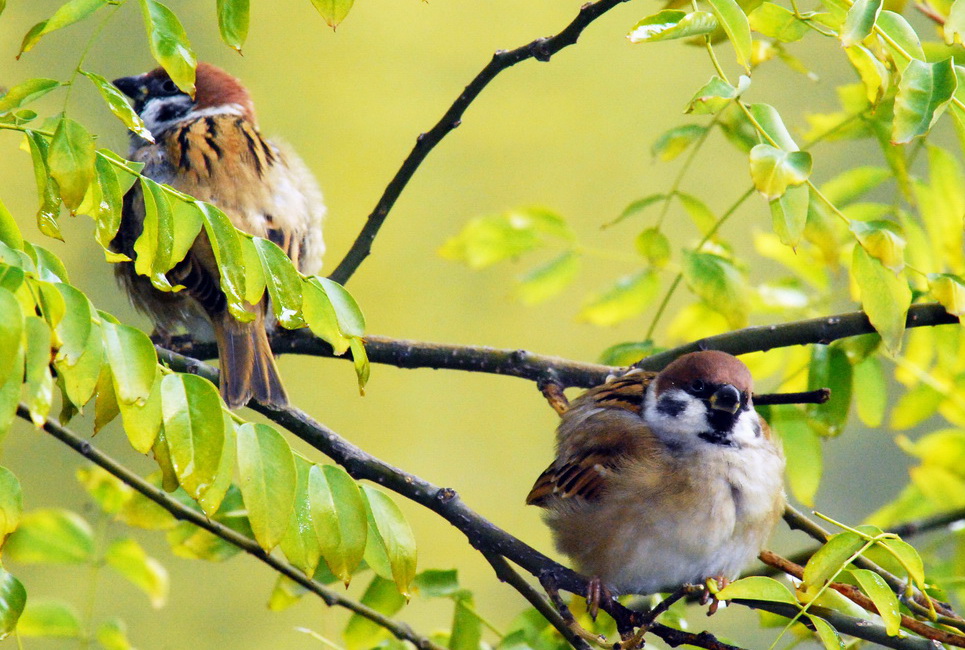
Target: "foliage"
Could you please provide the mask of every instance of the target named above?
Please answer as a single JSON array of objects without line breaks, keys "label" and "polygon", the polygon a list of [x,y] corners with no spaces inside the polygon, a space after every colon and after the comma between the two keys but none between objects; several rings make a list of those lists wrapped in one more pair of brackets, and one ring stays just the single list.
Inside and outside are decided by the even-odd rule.
[{"label": "foliage", "polygon": [[[720,590],[718,599],[785,606],[789,624],[804,620],[826,648],[841,647],[833,612],[855,613],[834,599],[832,583],[847,582],[871,600],[889,638],[908,633],[910,618],[939,618],[933,597],[962,599],[961,535],[941,540],[955,551],[917,549],[883,527],[965,506],[965,338],[960,327],[905,329],[910,305],[935,300],[953,315],[965,313],[964,176],[956,154],[932,135],[949,120],[965,144],[964,67],[958,65],[964,0],[927,5],[945,40],[925,43],[895,6],[869,0],[821,0],[809,11],[771,1],[709,0],[687,12],[674,4],[630,26],[629,41],[640,44],[683,39],[707,51],[709,79],[683,108],[688,118],[655,139],[651,154],[666,164],[686,155],[672,188],[634,200],[604,226],[622,232],[657,212],[632,238],[628,272],[585,298],[575,318],[604,327],[653,313],[643,339],[615,344],[601,354],[609,364],[628,365],[646,353],[775,318],[788,322],[819,316],[842,304],[860,304],[877,333],[812,348],[784,350],[779,363],[749,359],[756,377],[791,391],[830,386],[834,399],[825,405],[773,409],[770,420],[786,445],[790,491],[809,506],[821,481],[823,440],[847,433],[853,411],[865,425],[902,430],[939,415],[941,427],[919,440],[897,439],[919,462],[902,494],[860,526],[845,526],[809,558],[794,589],[764,576],[747,577]],[[119,417],[134,451],[152,454],[159,468],[148,480],[172,500],[258,545],[264,558],[275,548],[313,585],[348,584],[361,573],[373,574],[343,633],[345,647],[402,646],[386,623],[414,596],[449,600],[454,606],[448,629],[427,638],[453,649],[480,648],[487,629],[507,648],[560,648],[565,641],[537,609],[524,611],[502,635],[476,612],[474,595],[460,586],[455,571],[416,571],[416,537],[394,500],[337,465],[319,464],[295,451],[279,428],[228,411],[210,380],[166,367],[148,336],[95,307],[49,250],[24,239],[12,215],[0,206],[0,433],[20,414],[39,428],[92,408],[95,432]],[[145,188],[145,229],[136,244],[136,270],[161,291],[175,291],[167,276],[202,230],[212,244],[230,311],[238,319],[251,317],[244,305],[269,297],[281,326],[308,329],[340,356],[351,350],[361,390],[369,374],[362,311],[345,288],[327,278],[302,276],[274,243],[236,230],[220,209],[139,175],[141,167],[102,147],[84,125],[64,113],[40,118],[31,102],[87,78],[127,130],[148,138],[143,124],[106,77],[78,65],[69,80],[37,78],[21,81],[0,97],[0,129],[18,134],[31,157],[38,197],[37,226],[45,236],[61,239],[60,214],[88,215],[107,262],[125,260],[109,246],[119,226],[123,195],[137,181]],[[595,254],[565,217],[546,207],[525,207],[472,219],[439,248],[442,256],[477,269],[547,255],[520,278],[515,296],[532,305],[568,292]],[[156,608],[169,596],[165,569],[129,536],[106,538],[76,512],[47,509],[23,513],[21,489],[14,474],[0,467],[0,542],[10,563],[106,565],[146,594]],[[800,146],[775,106],[742,99],[755,86],[757,70],[784,64],[794,74],[807,71],[807,62],[790,54],[788,44],[833,39],[859,82],[839,87],[840,111],[808,115]],[[113,473],[89,467],[77,477],[106,517],[132,527],[163,531],[174,554],[219,562],[241,550],[229,539],[180,520]],[[130,648],[123,623],[112,618],[96,626],[65,601],[30,602],[25,587],[7,568],[0,568],[0,638],[9,634],[95,639],[104,648]],[[192,92],[197,59],[177,14],[158,0],[140,0],[148,48],[181,89]],[[724,137],[746,161],[750,181],[740,199],[724,207],[702,198],[688,171],[710,137]],[[99,16],[105,25],[125,1],[71,0],[25,35],[19,54],[29,54],[53,31]],[[226,45],[241,52],[249,30],[249,0],[217,0],[219,31]],[[819,143],[852,148],[867,139],[881,156],[830,176],[812,149]],[[746,254],[726,223],[737,210],[755,208],[772,231],[753,235],[754,256]],[[283,573],[270,599],[272,609],[287,608],[310,590]],[[311,1],[333,29],[349,13],[352,1]],[[667,217],[681,211],[701,235],[688,243]],[[717,58],[726,39],[741,73],[733,80]],[[682,285],[691,293],[668,324],[666,309]],[[904,392],[892,405],[883,397],[891,374]],[[671,627],[682,625],[678,606],[659,619]],[[603,617],[596,630],[613,635],[612,621]]]}]

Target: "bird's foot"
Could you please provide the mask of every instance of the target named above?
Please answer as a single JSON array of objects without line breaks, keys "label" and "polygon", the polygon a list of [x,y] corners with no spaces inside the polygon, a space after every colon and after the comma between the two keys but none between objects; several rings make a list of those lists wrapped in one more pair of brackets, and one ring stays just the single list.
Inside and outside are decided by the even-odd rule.
[{"label": "bird's foot", "polygon": [[551,572],[544,572],[539,575],[539,580],[549,598],[556,608],[568,628],[577,636],[591,644],[598,645],[603,645],[607,643],[606,638],[601,635],[592,633],[584,628],[576,619],[573,614],[560,595],[555,578]]},{"label": "bird's foot", "polygon": [[599,577],[594,577],[589,580],[586,593],[587,611],[592,620],[596,620],[601,604],[613,600],[613,596],[603,583]]},{"label": "bird's foot", "polygon": [[710,603],[706,616],[711,616],[717,612],[720,602],[715,595],[727,586],[731,581],[727,578],[721,575],[706,580],[700,602],[701,606]]}]

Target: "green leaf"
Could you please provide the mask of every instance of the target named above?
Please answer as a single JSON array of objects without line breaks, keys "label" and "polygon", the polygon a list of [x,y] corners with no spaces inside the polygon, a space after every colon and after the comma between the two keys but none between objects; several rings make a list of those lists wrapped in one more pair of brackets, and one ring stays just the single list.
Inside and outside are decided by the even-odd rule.
[{"label": "green leaf", "polygon": [[899,539],[887,539],[877,542],[887,549],[896,556],[896,558],[907,572],[910,579],[920,586],[924,586],[925,582],[925,576],[924,565],[922,560],[916,549],[906,542]]},{"label": "green leaf", "polygon": [[477,218],[468,222],[457,236],[451,238],[440,248],[439,253],[443,258],[466,263],[470,268],[481,269],[502,261],[515,258],[522,254],[545,246],[552,240],[574,241],[575,235],[561,216],[547,209],[538,207],[527,207],[500,214]]},{"label": "green leaf", "polygon": [[861,295],[862,306],[872,324],[881,336],[886,347],[894,354],[900,349],[905,326],[907,312],[911,302],[911,292],[905,279],[888,270],[877,260],[873,258],[860,246],[854,246],[851,272]]},{"label": "green leaf", "polygon": [[15,250],[21,250],[24,248],[22,235],[16,221],[0,199],[0,242]]},{"label": "green leaf", "polygon": [[958,276],[947,274],[928,274],[929,292],[946,310],[950,314],[958,316],[965,314],[965,282]]},{"label": "green leaf", "polygon": [[285,533],[280,542],[280,548],[290,562],[310,576],[314,573],[321,557],[321,550],[312,517],[309,493],[309,474],[313,465],[300,456],[294,456],[297,478],[294,505],[289,523]]},{"label": "green leaf", "polygon": [[740,96],[750,85],[750,78],[746,76],[741,76],[739,84],[736,88],[715,75],[702,87],[697,91],[688,104],[685,112],[697,114],[715,114],[727,106],[734,99]]},{"label": "green leaf", "polygon": [[428,598],[450,597],[462,590],[458,580],[458,572],[454,569],[450,570],[428,569],[416,575],[412,584],[414,589],[420,596]]},{"label": "green leaf", "polygon": [[148,596],[153,607],[157,609],[163,606],[166,600],[169,588],[169,581],[167,572],[161,564],[153,558],[149,557],[142,547],[135,540],[129,538],[114,540],[107,549],[105,555],[105,562],[123,577],[141,590]]},{"label": "green leaf", "polygon": [[946,397],[943,393],[932,386],[922,383],[903,394],[893,408],[890,420],[890,427],[896,430],[904,430],[916,426],[936,413],[939,407]]},{"label": "green leaf", "polygon": [[616,224],[631,216],[641,213],[650,206],[657,203],[668,199],[668,194],[653,194],[634,201],[627,206],[616,219],[604,224],[603,228],[607,228]]},{"label": "green leaf", "polygon": [[221,287],[227,299],[229,310],[234,317],[246,322],[253,318],[253,314],[245,309],[245,272],[239,265],[244,259],[238,233],[227,216],[214,205],[202,202],[196,202],[203,219],[203,225],[212,247],[221,275]]},{"label": "green leaf", "polygon": [[471,592],[465,591],[454,597],[455,605],[452,626],[448,646],[452,650],[477,650],[481,647],[482,631],[482,622],[480,616],[476,613],[474,599]]},{"label": "green leaf", "polygon": [[891,137],[892,142],[896,144],[908,143],[913,139],[926,134],[945,110],[952,98],[957,87],[957,81],[954,70],[953,60],[950,58],[936,63],[927,63],[913,59],[902,72],[895,101],[895,114]]},{"label": "green leaf", "polygon": [[170,291],[174,289],[164,274],[173,267],[172,254],[174,238],[173,216],[167,193],[154,181],[144,177],[141,181],[144,208],[145,212],[143,222],[142,232],[135,242],[133,247],[136,254],[135,269],[138,274],[149,277],[154,287],[162,291]]},{"label": "green leaf", "polygon": [[22,370],[23,359],[18,360],[17,355],[10,353],[23,348],[24,317],[20,304],[15,295],[5,288],[0,287],[0,350],[4,350],[4,354],[0,354],[0,384],[6,383],[8,379],[15,379],[18,386],[21,382],[21,377],[14,377],[14,373]]},{"label": "green leaf", "polygon": [[51,18],[35,25],[24,38],[17,58],[34,47],[43,35],[78,22],[89,16],[101,7],[108,4],[107,0],[71,0],[59,8]]},{"label": "green leaf", "polygon": [[417,558],[415,537],[407,521],[396,503],[387,494],[368,486],[362,486],[362,493],[367,503],[369,519],[369,536],[382,545],[386,552],[391,569],[392,576],[400,593],[408,598],[410,594],[410,586],[415,576]]},{"label": "green leaf", "polygon": [[60,343],[60,347],[57,354],[57,359],[64,361],[69,367],[76,364],[87,349],[94,327],[92,321],[94,312],[88,299],[84,294],[72,286],[64,283],[58,283],[54,285],[64,306],[63,317],[57,322],[49,322],[54,328]]},{"label": "green leaf", "polygon": [[249,12],[249,0],[217,0],[217,9],[219,28],[222,40],[230,47],[240,52],[248,34],[250,17]]},{"label": "green leaf", "polygon": [[887,635],[892,636],[898,635],[901,627],[901,618],[898,598],[881,576],[872,571],[864,569],[851,569],[850,573],[854,576],[862,590],[873,601],[878,612],[885,624]]},{"label": "green leaf", "polygon": [[215,480],[198,499],[199,504],[207,515],[211,516],[217,513],[232,486],[233,473],[236,462],[237,452],[237,437],[235,425],[231,412],[225,408],[222,412],[224,435],[224,443]]},{"label": "green leaf", "polygon": [[943,271],[947,268],[955,268],[960,269],[965,261],[965,248],[963,242],[962,214],[965,213],[965,176],[955,156],[948,151],[936,146],[928,146],[929,182],[916,182],[913,186],[921,217],[927,231],[928,237],[933,251],[928,251],[929,262],[934,264],[936,259],[943,260],[947,267],[934,266],[923,270],[927,272]]},{"label": "green leaf", "polygon": [[26,341],[25,374],[25,399],[34,426],[40,427],[45,423],[52,405],[53,395],[53,379],[50,367],[52,335],[49,325],[42,319],[36,316],[31,315],[26,317],[24,324],[24,330]]},{"label": "green leaf", "polygon": [[788,152],[796,152],[799,148],[791,136],[778,112],[773,106],[763,103],[751,104],[749,109],[754,118],[770,138],[776,142],[778,147]]},{"label": "green leaf", "polygon": [[118,513],[133,496],[134,490],[122,481],[98,466],[92,465],[80,468],[76,472],[77,479],[87,493],[105,513],[113,515]]},{"label": "green leaf", "polygon": [[693,124],[689,124],[672,128],[660,135],[651,147],[651,154],[662,161],[668,162],[676,158],[694,142],[703,137],[709,131],[707,127]]},{"label": "green leaf", "polygon": [[691,219],[700,231],[702,235],[708,236],[716,229],[718,220],[716,216],[706,205],[703,201],[692,195],[681,192],[678,192],[676,195]]},{"label": "green leaf", "polygon": [[850,224],[850,229],[855,235],[859,243],[866,252],[880,262],[887,268],[895,273],[900,273],[905,266],[904,257],[905,240],[899,224],[893,221],[881,220],[863,221],[853,220]]},{"label": "green leaf", "polygon": [[133,110],[126,96],[104,77],[92,72],[81,70],[81,74],[87,77],[96,87],[112,113],[131,131],[149,142],[154,142],[154,138],[139,115]]},{"label": "green leaf", "polygon": [[254,238],[244,237],[239,237],[238,240],[241,246],[245,273],[245,287],[246,291],[245,298],[247,302],[253,305],[257,305],[263,297],[267,281],[261,262],[261,258],[255,245]]},{"label": "green leaf", "polygon": [[4,568],[0,567],[0,640],[6,638],[17,626],[25,607],[27,599],[26,591],[21,582]]},{"label": "green leaf", "polygon": [[65,205],[72,210],[78,208],[94,177],[95,152],[93,138],[81,124],[64,116],[58,123],[51,141],[47,160],[51,177],[56,181]]},{"label": "green leaf", "polygon": [[734,0],[708,0],[714,13],[734,48],[738,61],[745,69],[750,70],[750,63],[752,52],[752,40],[748,19],[740,5]]},{"label": "green leaf", "polygon": [[838,573],[847,566],[851,557],[864,545],[864,541],[857,533],[843,532],[832,536],[807,562],[800,591],[811,598],[815,597],[818,591],[828,582],[832,581]]},{"label": "green leaf", "polygon": [[820,617],[813,614],[808,614],[807,619],[811,622],[814,627],[814,632],[821,642],[826,650],[841,650],[845,647],[843,641],[836,631],[830,624]]},{"label": "green leaf", "polygon": [[557,295],[574,281],[581,268],[581,258],[579,254],[573,251],[568,251],[540,266],[533,269],[519,279],[514,291],[516,297],[522,302],[530,305],[540,303]]},{"label": "green leaf", "polygon": [[683,275],[690,289],[716,311],[725,317],[732,327],[736,328],[745,326],[750,307],[746,281],[742,274],[729,260],[711,253],[684,251]]},{"label": "green leaf", "polygon": [[849,169],[821,185],[821,190],[825,197],[833,204],[842,207],[854,201],[892,177],[891,171],[882,167],[862,166]]},{"label": "green leaf", "polygon": [[329,26],[335,29],[346,17],[354,4],[354,0],[312,0],[312,3],[318,12]]},{"label": "green leaf", "polygon": [[57,80],[44,78],[34,78],[21,83],[7,91],[4,95],[0,96],[0,115],[13,111],[43,96],[62,84]]},{"label": "green leaf", "polygon": [[133,650],[133,647],[127,637],[126,625],[119,619],[111,619],[98,626],[95,636],[98,643],[106,650]]},{"label": "green leaf", "polygon": [[278,545],[288,526],[294,504],[297,481],[296,467],[291,449],[284,437],[272,427],[266,425],[246,423],[237,430],[238,450],[239,485],[247,508],[250,525],[259,544],[267,551]]},{"label": "green leaf", "polygon": [[782,42],[793,42],[801,39],[809,30],[807,24],[795,16],[791,11],[776,3],[764,1],[759,7],[749,14],[748,18],[751,29],[764,35]]},{"label": "green leaf", "polygon": [[131,404],[136,403],[142,404],[150,397],[156,374],[157,358],[155,349],[149,338],[141,331],[125,325],[118,325],[103,320],[101,328],[104,346],[113,376],[115,393],[120,401]]},{"label": "green leaf", "polygon": [[715,595],[720,600],[728,600],[737,599],[756,600],[785,603],[796,605],[797,601],[785,585],[771,578],[762,576],[753,576],[734,581]]},{"label": "green leaf", "polygon": [[888,402],[888,387],[880,360],[874,356],[869,356],[853,367],[854,381],[854,397],[858,416],[865,425],[875,429],[881,425]]},{"label": "green leaf", "polygon": [[682,11],[666,9],[639,21],[626,36],[631,43],[652,42],[697,36],[711,33],[718,27],[718,23],[713,14],[707,12],[699,11],[688,13]]},{"label": "green leaf", "polygon": [[110,251],[110,245],[119,228],[123,203],[123,191],[118,176],[109,160],[103,155],[98,155],[95,163],[96,183],[100,190],[100,197],[94,217],[96,221],[96,239],[106,251],[110,253],[109,259],[118,254]]},{"label": "green leaf", "polygon": [[4,541],[9,534],[16,530],[21,520],[23,508],[21,487],[18,479],[11,471],[4,467],[0,467],[0,548],[2,548]]},{"label": "green leaf", "polygon": [[[344,638],[347,650],[368,650],[379,646],[379,643],[389,637],[388,631],[372,621],[357,614],[353,614],[344,632]],[[384,579],[376,576],[368,586],[361,600],[362,603],[389,617],[397,613],[405,603],[405,598],[399,594],[393,582]]]},{"label": "green leaf", "polygon": [[776,148],[767,144],[758,144],[750,151],[750,171],[756,189],[770,201],[781,197],[790,186],[796,186],[805,183],[810,175],[812,162],[811,156],[808,152],[800,151],[791,152]]},{"label": "green leaf", "polygon": [[148,453],[153,447],[163,423],[162,394],[162,376],[160,370],[156,370],[155,379],[149,397],[143,402],[129,403],[122,401],[117,405],[123,420],[124,430],[132,447],[140,453]]},{"label": "green leaf", "polygon": [[210,381],[199,376],[186,374],[172,374],[163,377],[161,384],[161,406],[165,436],[172,464],[180,484],[192,498],[198,499],[217,479],[224,446],[224,421],[221,415],[221,402],[217,390]]},{"label": "green leaf", "polygon": [[827,435],[838,435],[844,428],[850,408],[853,381],[851,365],[845,352],[837,346],[813,346],[808,376],[808,390],[815,390],[826,387],[831,389],[831,398],[823,404],[812,404],[807,407],[808,415],[814,420],[827,426]]},{"label": "green leaf", "polygon": [[787,462],[787,475],[789,486],[794,497],[808,507],[814,507],[814,499],[820,484],[823,471],[822,449],[820,439],[808,423],[802,410],[785,407],[771,409],[770,424],[782,440]]},{"label": "green leaf", "polygon": [[648,356],[660,351],[651,341],[644,341],[642,342],[629,342],[619,343],[609,347],[600,353],[598,361],[602,364],[616,366],[627,366],[635,363]]},{"label": "green leaf", "polygon": [[49,143],[44,137],[36,133],[28,131],[26,134],[31,153],[39,200],[41,204],[37,214],[38,227],[43,234],[58,239],[63,240],[57,220],[59,215],[61,201],[56,182],[51,181],[48,163],[48,157]]},{"label": "green leaf", "polygon": [[[882,44],[893,60],[900,74],[904,74],[905,69],[911,60],[925,61],[926,59],[921,43],[915,30],[904,17],[897,13],[887,10],[882,10],[876,22],[877,27],[887,38],[882,38]],[[894,42],[897,47],[891,45],[890,41]]]},{"label": "green leaf", "polygon": [[600,326],[611,326],[642,313],[655,299],[659,290],[659,278],[656,272],[648,270],[633,275],[620,278],[614,285],[602,292],[592,296],[586,300],[576,319]]},{"label": "green leaf", "polygon": [[796,248],[803,235],[808,216],[810,195],[810,188],[805,184],[787,188],[782,196],[769,202],[773,228],[783,244]]},{"label": "green leaf", "polygon": [[845,22],[839,36],[842,43],[846,48],[861,42],[871,34],[882,8],[882,0],[856,0],[848,11]]},{"label": "green leaf", "polygon": [[260,258],[273,310],[279,324],[288,329],[302,328],[306,324],[301,314],[302,304],[302,281],[287,255],[275,243],[263,238],[254,237],[253,241]]},{"label": "green leaf", "polygon": [[31,600],[24,609],[17,626],[17,634],[26,637],[41,637],[78,638],[83,634],[81,618],[71,604],[65,602],[51,600],[41,601]]},{"label": "green leaf", "polygon": [[351,337],[362,337],[365,333],[365,318],[358,304],[348,291],[338,283],[323,277],[316,277],[317,281],[328,297],[336,313],[339,328],[344,335]]},{"label": "green leaf", "polygon": [[327,465],[323,467],[313,466],[309,473],[309,494],[312,518],[323,556],[329,568],[336,577],[347,585],[350,581],[352,573],[362,560],[366,546],[367,530],[367,519],[365,502],[355,481],[341,468]]},{"label": "green leaf", "polygon": [[195,92],[195,70],[197,62],[186,34],[176,15],[166,6],[156,0],[140,0],[143,15],[153,57],[168,73],[173,82],[182,90],[193,97]]},{"label": "green leaf", "polygon": [[335,355],[343,355],[350,347],[350,338],[342,334],[334,306],[322,286],[321,279],[316,277],[306,279],[302,289],[303,299],[302,308],[304,317],[313,334],[332,346]]},{"label": "green leaf", "polygon": [[370,366],[367,354],[363,340],[357,337],[352,337],[349,342],[353,358],[353,365],[356,373],[360,394],[364,396],[364,389],[368,382],[370,375]]},{"label": "green leaf", "polygon": [[93,532],[88,523],[80,516],[70,511],[57,509],[41,509],[30,512],[22,517],[19,527],[8,539],[4,547],[5,555],[16,562],[31,563],[48,563],[83,564],[91,561],[94,553]]},{"label": "green leaf", "polygon": [[638,252],[653,266],[657,268],[662,268],[666,265],[670,258],[671,254],[670,242],[666,235],[657,228],[648,228],[641,232],[637,237],[635,241],[635,246]]}]

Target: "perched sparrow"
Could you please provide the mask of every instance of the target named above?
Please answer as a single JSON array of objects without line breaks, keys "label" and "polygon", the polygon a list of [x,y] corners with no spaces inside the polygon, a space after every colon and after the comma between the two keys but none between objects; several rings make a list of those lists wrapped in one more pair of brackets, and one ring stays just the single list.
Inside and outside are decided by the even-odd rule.
[{"label": "perched sparrow", "polygon": [[[129,159],[145,163],[143,175],[220,207],[237,228],[277,243],[304,274],[318,271],[324,247],[320,225],[325,211],[318,185],[302,161],[287,148],[260,136],[250,95],[238,80],[213,65],[200,63],[196,72],[196,93],[193,98],[179,89],[163,69],[115,80],[114,85],[134,100],[134,107],[157,142],[153,144],[133,135]],[[116,265],[116,274],[137,308],[154,318],[157,335],[166,339],[183,330],[197,337],[212,328],[221,363],[221,394],[231,409],[242,406],[252,398],[275,405],[286,405],[287,399],[266,335],[267,299],[248,307],[255,317],[249,322],[238,321],[228,311],[210,241],[202,230],[185,259],[167,274],[171,283],[185,286],[180,292],[163,292],[154,288],[146,277],[137,275],[131,262]],[[138,182],[125,196],[122,221],[112,246],[134,260],[134,243],[144,228],[144,193]]]},{"label": "perched sparrow", "polygon": [[637,372],[612,380],[585,393],[563,415],[557,433],[557,458],[537,480],[526,503],[543,506],[559,550],[573,558],[581,572],[598,579],[612,594],[633,593],[646,594],[671,590],[685,583],[700,583],[709,578],[733,578],[759,552],[779,518],[784,505],[782,452],[752,405],[752,378],[746,366],[730,354],[705,350],[680,357],[658,374]]}]

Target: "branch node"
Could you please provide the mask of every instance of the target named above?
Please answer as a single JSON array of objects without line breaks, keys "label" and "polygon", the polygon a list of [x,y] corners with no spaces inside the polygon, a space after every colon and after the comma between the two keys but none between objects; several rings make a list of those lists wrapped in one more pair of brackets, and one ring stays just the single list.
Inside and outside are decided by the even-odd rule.
[{"label": "branch node", "polygon": [[458,496],[457,492],[453,489],[448,487],[444,487],[439,489],[436,493],[435,497],[439,502],[444,503],[448,503],[454,499]]},{"label": "branch node", "polygon": [[529,48],[532,55],[537,61],[544,62],[549,62],[551,58],[552,52],[547,46],[548,38],[541,38],[532,42]]}]

